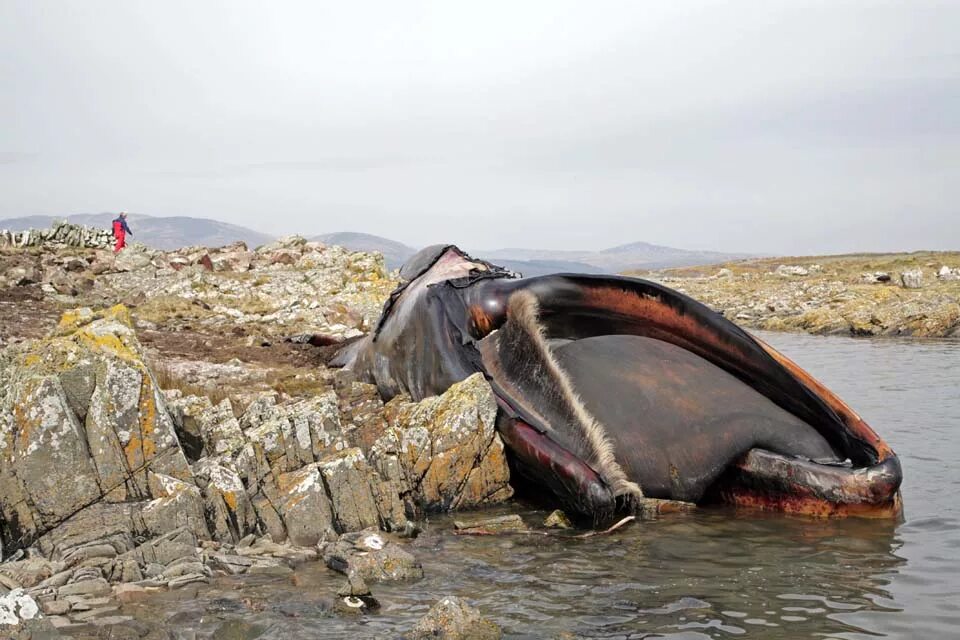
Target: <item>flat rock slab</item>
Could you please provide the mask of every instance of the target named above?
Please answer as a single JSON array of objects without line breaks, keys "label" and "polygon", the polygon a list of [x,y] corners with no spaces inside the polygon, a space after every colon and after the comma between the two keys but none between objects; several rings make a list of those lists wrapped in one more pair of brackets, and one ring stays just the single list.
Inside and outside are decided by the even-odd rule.
[{"label": "flat rock slab", "polygon": [[487,532],[501,533],[523,531],[528,531],[529,529],[526,524],[519,515],[508,515],[483,519],[467,521],[455,520],[454,525],[455,529],[464,533]]}]

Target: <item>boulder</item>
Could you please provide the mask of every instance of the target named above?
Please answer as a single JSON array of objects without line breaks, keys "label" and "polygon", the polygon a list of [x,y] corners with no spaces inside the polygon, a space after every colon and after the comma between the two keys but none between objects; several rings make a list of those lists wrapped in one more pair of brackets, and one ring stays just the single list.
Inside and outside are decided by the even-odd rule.
[{"label": "boulder", "polygon": [[415,580],[423,577],[423,571],[419,562],[399,544],[386,534],[379,532],[375,527],[363,531],[344,534],[334,544],[328,545],[324,552],[324,561],[329,568],[348,576],[356,576],[367,582],[378,582],[402,580]]},{"label": "boulder", "polygon": [[803,266],[795,265],[779,265],[774,273],[779,276],[785,277],[800,276],[805,276],[809,274],[809,270]]},{"label": "boulder", "polygon": [[917,268],[918,269],[912,269],[901,272],[900,276],[901,284],[904,288],[913,289],[918,289],[923,287],[923,273],[921,269]]},{"label": "boulder", "polygon": [[555,510],[550,513],[544,521],[544,526],[548,528],[567,529],[572,528],[572,523],[564,511],[560,510]]},{"label": "boulder", "polygon": [[144,270],[156,271],[152,263],[154,258],[150,253],[138,249],[135,245],[122,250],[116,255],[111,269],[116,272],[128,272]]},{"label": "boulder", "polygon": [[435,605],[426,614],[405,637],[409,640],[441,639],[446,640],[496,640],[502,637],[502,631],[496,624],[483,617],[479,611],[458,597],[449,596],[442,599]]},{"label": "boulder", "polygon": [[940,280],[947,281],[960,280],[960,268],[953,268],[943,265],[937,273],[937,278]]}]

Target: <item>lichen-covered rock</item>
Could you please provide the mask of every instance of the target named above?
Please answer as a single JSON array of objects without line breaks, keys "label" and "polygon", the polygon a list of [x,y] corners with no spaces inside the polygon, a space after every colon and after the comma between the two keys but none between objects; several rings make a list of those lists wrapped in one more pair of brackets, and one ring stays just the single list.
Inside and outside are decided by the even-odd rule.
[{"label": "lichen-covered rock", "polygon": [[479,611],[458,597],[449,596],[442,599],[435,605],[426,614],[405,637],[409,640],[441,639],[446,640],[496,640],[502,637],[502,631],[496,624],[483,617]]},{"label": "lichen-covered rock", "polygon": [[923,287],[923,273],[921,269],[911,269],[903,271],[900,275],[901,284],[904,288],[913,289],[918,289]]},{"label": "lichen-covered rock", "polygon": [[960,280],[960,268],[952,268],[944,264],[937,273],[937,279],[945,281],[951,281]]},{"label": "lichen-covered rock", "polygon": [[356,531],[375,526],[388,531],[402,530],[407,522],[397,488],[392,482],[383,480],[368,464],[360,448],[353,448],[321,462],[318,466],[331,499],[337,529],[342,532]]},{"label": "lichen-covered rock", "polygon": [[257,399],[248,408],[240,419],[246,441],[254,446],[256,455],[267,461],[272,468],[279,472],[293,471],[337,452],[342,451],[350,446],[345,438],[338,413],[337,398],[331,391],[311,398],[281,405],[269,396]]},{"label": "lichen-covered rock", "polygon": [[785,277],[798,276],[805,276],[809,274],[808,268],[798,265],[779,265],[775,271],[776,275]]},{"label": "lichen-covered rock", "polygon": [[207,454],[212,455],[230,454],[240,449],[245,441],[239,422],[235,416],[230,398],[226,398],[216,405],[212,405],[196,417],[199,434]]},{"label": "lichen-covered rock", "polygon": [[290,540],[293,544],[304,546],[316,545],[323,537],[334,538],[336,534],[333,522],[333,512],[322,480],[321,473],[316,464],[311,464],[295,472],[279,475],[277,482],[280,493],[276,508],[281,516]]},{"label": "lichen-covered rock", "polygon": [[544,526],[548,528],[568,529],[572,527],[572,524],[569,518],[564,511],[558,509],[551,512],[544,521]]},{"label": "lichen-covered rock", "polygon": [[4,595],[0,595],[0,631],[4,631],[4,627],[19,626],[22,622],[40,617],[40,608],[35,600],[21,589],[15,589]]},{"label": "lichen-covered rock", "polygon": [[144,505],[140,513],[147,530],[152,536],[161,535],[175,528],[186,528],[199,538],[204,539],[209,537],[204,512],[204,505],[200,490],[197,486],[160,473],[148,472],[149,491],[155,498]]},{"label": "lichen-covered rock", "polygon": [[239,475],[232,469],[219,463],[214,459],[204,458],[193,466],[195,477],[202,490],[205,511],[212,536],[216,540],[226,542],[236,542],[254,531],[256,527],[256,513]]},{"label": "lichen-covered rock", "polygon": [[155,499],[147,478],[153,472],[192,484],[192,475],[151,372],[146,367],[126,308],[117,307],[97,314],[85,308],[64,315],[54,336],[14,349],[9,364],[0,371],[0,510],[3,516],[3,543],[8,550],[26,546],[70,517],[97,502],[128,502]]},{"label": "lichen-covered rock", "polygon": [[399,397],[389,402],[385,410],[390,427],[371,449],[371,458],[382,475],[396,482],[417,505],[428,510],[446,510],[492,504],[504,501],[512,496],[504,446],[495,430],[497,407],[493,391],[480,373],[452,386],[440,396],[427,398],[416,404]]},{"label": "lichen-covered rock", "polygon": [[379,532],[375,527],[363,531],[344,534],[334,544],[328,545],[324,552],[324,560],[329,568],[349,576],[356,575],[368,582],[378,582],[400,580],[415,580],[423,577],[423,571],[419,562],[399,544],[386,534]]}]

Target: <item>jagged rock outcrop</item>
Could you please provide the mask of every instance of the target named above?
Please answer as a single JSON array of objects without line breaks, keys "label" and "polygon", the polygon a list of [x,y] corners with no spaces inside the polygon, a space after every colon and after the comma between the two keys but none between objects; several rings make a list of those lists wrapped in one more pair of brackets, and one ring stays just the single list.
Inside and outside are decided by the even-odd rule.
[{"label": "jagged rock outcrop", "polygon": [[408,501],[425,510],[447,510],[475,507],[504,501],[513,495],[503,444],[495,430],[497,407],[495,396],[482,374],[478,373],[454,385],[440,396],[427,398],[417,404],[399,396],[387,404],[385,411],[389,427],[373,446],[370,455],[381,474],[397,483]]},{"label": "jagged rock outcrop", "polygon": [[349,374],[332,376],[333,388],[306,398],[284,399],[277,393],[259,394],[240,413],[232,401],[161,391],[135,333],[128,308],[118,306],[98,312],[83,308],[66,313],[48,338],[15,344],[0,351],[0,534],[4,561],[0,566],[0,594],[20,588],[62,630],[85,628],[91,619],[124,625],[130,619],[118,613],[116,599],[133,599],[150,589],[173,589],[209,581],[213,575],[289,571],[292,565],[321,557],[353,579],[342,606],[354,613],[352,602],[374,607],[377,601],[365,590],[366,581],[420,578],[423,572],[413,556],[380,531],[410,531],[408,517],[425,511],[470,507],[505,500],[512,495],[503,447],[494,429],[497,407],[490,387],[479,373],[441,395],[416,404],[399,398],[384,406],[373,387],[353,380]]},{"label": "jagged rock outcrop", "polygon": [[187,505],[193,497],[183,493],[183,487],[192,486],[193,478],[159,389],[143,361],[127,310],[119,306],[104,313],[78,312],[64,315],[56,335],[25,348],[8,350],[2,378],[4,382],[0,397],[0,504],[4,548],[12,550],[33,544],[39,537],[97,503],[135,503],[139,516],[151,521]]}]

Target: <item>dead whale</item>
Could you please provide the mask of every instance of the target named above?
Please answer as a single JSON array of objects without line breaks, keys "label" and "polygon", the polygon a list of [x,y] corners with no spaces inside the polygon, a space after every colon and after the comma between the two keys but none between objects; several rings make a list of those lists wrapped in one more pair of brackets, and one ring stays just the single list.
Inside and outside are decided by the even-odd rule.
[{"label": "dead whale", "polygon": [[525,279],[485,261],[472,258],[453,245],[439,245],[422,250],[401,268],[402,283],[392,294],[373,333],[343,349],[332,364],[350,368],[377,387],[385,400],[404,392],[416,400],[435,395],[479,370],[487,377],[500,403],[498,429],[521,476],[551,491],[567,508],[599,520],[622,510],[657,509],[660,500],[699,504],[722,503],[813,515],[895,517],[901,513],[899,460],[889,446],[845,403],[790,360],[701,303],[657,283],[634,278],[576,274],[558,274]]}]

